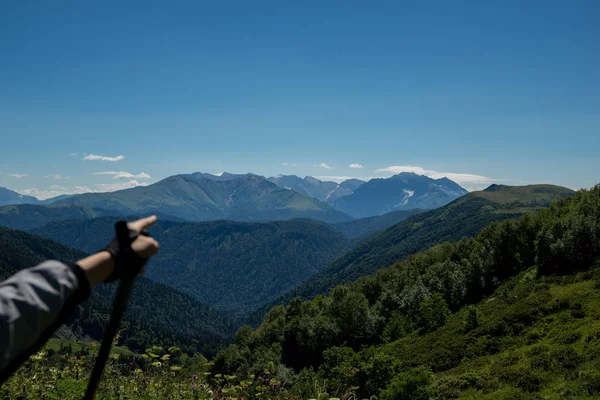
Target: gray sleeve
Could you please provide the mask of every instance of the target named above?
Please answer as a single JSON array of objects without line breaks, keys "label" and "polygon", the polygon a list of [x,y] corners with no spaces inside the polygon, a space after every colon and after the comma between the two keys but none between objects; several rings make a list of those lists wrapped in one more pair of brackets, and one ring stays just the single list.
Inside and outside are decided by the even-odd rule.
[{"label": "gray sleeve", "polygon": [[85,272],[76,264],[64,263],[57,261],[47,261],[35,267],[20,271],[5,281],[0,283],[0,370],[3,376],[7,370],[13,371],[31,354],[36,351],[52,334],[55,329],[63,322],[79,303],[89,296],[89,283]]}]

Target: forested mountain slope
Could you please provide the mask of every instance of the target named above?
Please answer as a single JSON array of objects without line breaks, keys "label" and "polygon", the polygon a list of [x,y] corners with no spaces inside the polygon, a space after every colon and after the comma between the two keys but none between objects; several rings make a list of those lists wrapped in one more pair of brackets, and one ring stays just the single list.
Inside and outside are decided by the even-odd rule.
[{"label": "forested mountain slope", "polygon": [[[160,220],[152,229],[152,235],[161,243],[161,250],[147,270],[147,276],[156,281],[165,283],[223,311],[240,317],[255,310],[319,271],[343,251],[348,242],[346,237],[323,222],[308,220],[297,220],[262,223],[246,223],[227,221],[216,221],[197,223],[185,223]],[[35,231],[36,233],[88,252],[97,251],[113,236],[114,218],[101,218],[92,220],[55,222]]]},{"label": "forested mountain slope", "polygon": [[[138,277],[122,325],[124,329],[120,336],[120,343],[139,351],[153,344],[170,345],[177,345],[186,351],[201,351],[208,354],[214,353],[223,342],[223,337],[230,334],[231,325],[223,316],[196,300],[165,285],[155,283],[143,277]],[[85,257],[85,253],[41,237],[20,231],[0,227],[0,279],[5,279],[21,269],[33,266],[46,259],[75,260]],[[69,326],[78,337],[100,340],[112,309],[112,305],[116,284],[102,285],[94,287],[90,299],[78,307],[73,319],[69,322]]]},{"label": "forested mountain slope", "polygon": [[600,393],[600,325],[598,321],[600,274],[600,189],[599,185],[591,190],[581,190],[574,196],[555,202],[548,208],[513,219],[491,223],[473,238],[441,244],[348,285],[335,287],[330,294],[306,302],[296,297],[288,307],[277,306],[271,310],[257,330],[243,326],[236,335],[236,343],[220,353],[215,360],[215,371],[243,377],[271,368],[276,379],[289,379],[290,367],[298,374],[289,392],[300,398],[335,397],[367,398],[375,394],[381,399],[476,399],[596,398]]},{"label": "forested mountain slope", "polygon": [[331,224],[333,228],[349,237],[354,239],[362,237],[366,235],[371,235],[377,232],[382,231],[410,217],[410,216],[426,211],[419,209],[395,211],[380,215],[358,219],[352,221],[342,222]]},{"label": "forested mountain slope", "polygon": [[388,266],[413,254],[445,241],[454,241],[474,235],[491,222],[500,220],[517,218],[524,214],[547,206],[553,201],[570,196],[575,192],[566,188],[550,185],[507,186],[493,185],[485,190],[468,194],[443,207],[415,215],[395,225],[376,236],[362,243],[352,250],[334,261],[330,265],[284,296],[264,307],[251,319],[255,324],[269,307],[276,304],[286,304],[293,297],[311,298],[321,293],[326,293],[336,285],[351,282],[362,276],[373,274],[377,269]]},{"label": "forested mountain slope", "polygon": [[64,220],[87,219],[99,217],[108,214],[102,211],[93,209],[87,206],[79,206],[62,204],[60,205],[46,205],[20,204],[18,205],[7,205],[0,208],[0,226],[4,226],[12,229],[29,230],[41,227],[51,222]]}]

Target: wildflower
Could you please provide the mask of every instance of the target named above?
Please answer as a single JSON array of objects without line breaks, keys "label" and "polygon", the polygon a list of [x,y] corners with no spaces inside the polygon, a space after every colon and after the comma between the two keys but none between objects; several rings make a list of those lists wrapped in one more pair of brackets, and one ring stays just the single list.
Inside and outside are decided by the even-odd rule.
[{"label": "wildflower", "polygon": [[197,375],[196,374],[192,374],[191,378],[192,376],[192,379],[197,379]]},{"label": "wildflower", "polygon": [[269,378],[266,378],[265,381],[266,382],[268,383],[270,380]]}]

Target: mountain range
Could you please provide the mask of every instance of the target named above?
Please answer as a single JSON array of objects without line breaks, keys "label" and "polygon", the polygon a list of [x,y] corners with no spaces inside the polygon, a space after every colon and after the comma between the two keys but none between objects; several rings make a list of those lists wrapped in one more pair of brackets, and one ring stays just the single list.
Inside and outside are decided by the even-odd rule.
[{"label": "mountain range", "polygon": [[[521,366],[515,384],[529,392],[539,391],[540,382],[550,381],[547,366],[567,374],[578,356],[578,340],[587,347],[594,344],[594,309],[579,302],[582,295],[591,300],[599,275],[586,272],[574,278],[561,276],[598,265],[597,190],[575,192],[552,185],[511,186],[493,185],[482,191],[468,193],[436,209],[411,208],[417,204],[431,205],[429,196],[445,202],[453,188],[448,182],[400,174],[370,189],[390,198],[399,192],[389,189],[389,180],[405,188],[429,187],[408,197],[421,196],[407,208],[353,220],[325,222],[306,219],[279,221],[184,221],[166,212],[150,232],[161,244],[161,250],[146,267],[146,276],[138,278],[118,342],[139,353],[151,346],[179,346],[188,356],[198,351],[213,357],[209,373],[236,376],[275,370],[274,379],[293,374],[310,367],[328,384],[328,399],[355,389],[359,399],[377,392],[399,373],[404,381],[414,366],[430,365],[441,383],[449,370],[457,381],[451,385],[482,387],[477,357],[495,357],[492,367],[508,377],[514,370],[508,359],[517,359],[507,348],[516,349],[532,361]],[[78,259],[103,247],[112,235],[116,218],[131,219],[153,207],[143,196],[156,193],[135,191],[134,195],[105,199],[110,207],[97,201],[68,203],[77,195],[53,205],[18,204],[0,207],[0,223],[29,227],[32,233],[0,228],[0,279],[47,258]],[[97,285],[89,301],[78,307],[74,320],[61,330],[61,336],[77,340],[99,340],[110,312],[115,285]],[[280,191],[332,208],[326,203],[249,174],[197,175],[187,181],[201,181],[202,191],[222,200],[219,189],[239,188],[253,208],[261,202],[252,196],[264,186]],[[235,344],[223,349],[233,330],[244,322],[261,326],[256,330],[244,325],[235,333]],[[454,399],[454,386],[436,384],[435,389]],[[198,191],[185,198],[183,211],[197,204]],[[370,181],[332,203],[357,195]],[[233,206],[220,209],[233,214],[239,205],[233,195]],[[452,370],[459,365],[469,366],[468,375]],[[546,347],[531,346],[539,341],[558,348],[549,352]],[[500,377],[487,390],[495,390],[506,378]],[[371,210],[381,209],[382,202],[373,202]],[[577,332],[586,323],[585,337]],[[173,211],[161,205],[158,212]],[[185,193],[175,191],[178,201]],[[163,184],[158,193],[167,192]]]},{"label": "mountain range", "polygon": [[72,196],[55,203],[60,204],[85,205],[92,208],[130,215],[134,214],[159,212],[192,221],[227,219],[238,221],[258,221],[281,220],[296,218],[308,218],[330,222],[348,221],[350,217],[326,204],[291,190],[283,189],[260,176],[251,174],[238,175],[226,174],[219,176],[199,173],[172,176],[148,186],[142,186],[110,193],[89,193]]},{"label": "mountain range", "polygon": [[[339,183],[319,180],[312,177],[301,178],[292,175],[267,178],[252,174],[235,174],[225,173],[217,175],[198,173],[171,176],[153,184],[114,192],[67,195],[42,201],[30,196],[24,196],[4,188],[0,192],[0,205],[10,203],[13,208],[0,211],[1,218],[14,221],[15,214],[44,216],[47,221],[60,219],[60,210],[65,211],[65,219],[78,218],[75,214],[114,215],[127,216],[158,213],[174,219],[201,221],[224,219],[239,221],[270,221],[306,218],[332,223],[349,221],[353,219],[380,215],[394,211],[437,208],[467,193],[465,189],[445,178],[436,180],[410,173],[404,173],[385,179],[373,179],[368,182],[352,179]],[[74,208],[57,208],[46,210],[18,206],[26,203],[39,206],[52,205],[84,207],[78,211]],[[3,225],[29,229],[34,228],[30,223],[20,226],[7,222]]]}]

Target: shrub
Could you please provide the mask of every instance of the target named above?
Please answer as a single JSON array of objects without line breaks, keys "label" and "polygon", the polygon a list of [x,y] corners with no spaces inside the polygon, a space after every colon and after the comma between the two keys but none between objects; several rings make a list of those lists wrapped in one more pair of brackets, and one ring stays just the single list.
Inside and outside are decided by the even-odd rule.
[{"label": "shrub", "polygon": [[444,325],[450,313],[448,306],[441,294],[436,293],[422,301],[419,309],[422,320],[423,328],[425,332],[430,332]]},{"label": "shrub", "polygon": [[433,374],[430,369],[422,366],[400,374],[393,378],[393,379],[386,389],[381,392],[380,399],[383,400],[428,400],[437,395],[436,391],[433,387]]},{"label": "shrub", "polygon": [[388,323],[385,327],[383,332],[382,337],[385,342],[392,342],[401,338],[412,332],[414,330],[414,326],[411,320],[408,316],[404,315],[397,311],[394,311]]},{"label": "shrub", "polygon": [[464,328],[465,332],[468,332],[478,327],[479,323],[479,317],[477,308],[474,306],[469,306],[469,307],[467,311]]}]

